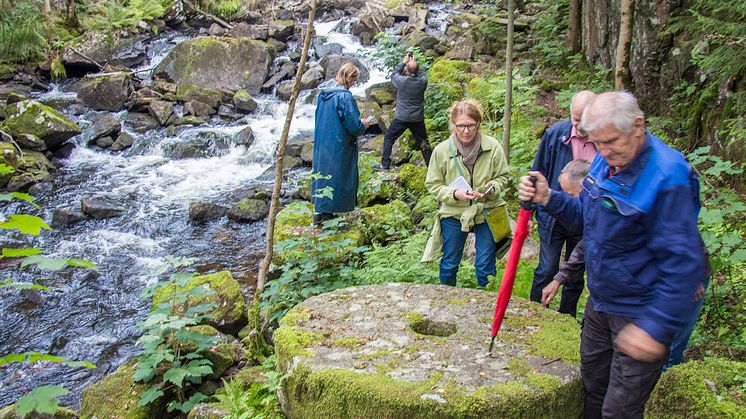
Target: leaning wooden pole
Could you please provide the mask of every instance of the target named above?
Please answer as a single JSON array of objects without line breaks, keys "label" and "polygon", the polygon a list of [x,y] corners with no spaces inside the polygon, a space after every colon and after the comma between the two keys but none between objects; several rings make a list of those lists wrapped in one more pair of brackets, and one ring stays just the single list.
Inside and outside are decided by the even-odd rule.
[{"label": "leaning wooden pole", "polygon": [[514,21],[514,0],[508,0],[508,18],[507,35],[506,58],[505,70],[506,72],[506,86],[503,127],[503,147],[508,164],[510,157],[510,136],[512,108],[512,86],[513,64],[513,43]]},{"label": "leaning wooden pole", "polygon": [[300,89],[301,81],[307,59],[311,41],[313,34],[313,23],[315,18],[316,4],[316,0],[312,0],[311,3],[301,59],[297,70],[294,83],[289,101],[287,115],[276,153],[275,160],[275,178],[268,219],[266,234],[267,238],[266,251],[265,256],[261,263],[258,275],[257,286],[254,296],[255,301],[260,300],[263,291],[265,287],[267,275],[271,261],[273,257],[274,235],[275,218],[279,208],[279,198],[281,191],[283,175],[283,159],[287,141],[296,103]]}]

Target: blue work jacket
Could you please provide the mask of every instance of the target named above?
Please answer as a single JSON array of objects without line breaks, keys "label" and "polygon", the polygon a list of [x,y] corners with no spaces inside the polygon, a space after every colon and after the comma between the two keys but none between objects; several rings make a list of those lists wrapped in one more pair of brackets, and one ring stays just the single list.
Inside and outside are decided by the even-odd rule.
[{"label": "blue work jacket", "polygon": [[[542,173],[548,181],[550,186],[554,190],[560,190],[559,180],[559,176],[562,170],[573,158],[572,147],[570,143],[570,139],[572,128],[571,120],[566,120],[555,124],[548,128],[543,134],[541,140],[532,168],[533,171],[538,171]],[[539,229],[543,229],[546,233],[541,236],[551,238],[553,230],[556,220],[541,208],[537,208],[536,215]],[[582,232],[578,229],[572,230],[570,226],[563,223],[567,230],[569,235],[578,235]]]},{"label": "blue work jacket", "polygon": [[313,163],[313,172],[330,178],[315,179],[312,183],[312,192],[314,196],[320,188],[332,187],[332,198],[324,197],[313,198],[315,213],[327,213],[348,212],[355,209],[358,184],[358,152],[357,137],[366,131],[360,120],[360,112],[351,92],[332,79],[320,85],[315,116]]},{"label": "blue work jacket", "polygon": [[597,311],[635,319],[634,323],[662,344],[668,345],[694,308],[693,297],[698,285],[706,277],[705,249],[697,228],[697,218],[700,206],[698,178],[681,153],[669,147],[650,133],[646,133],[646,139],[638,155],[628,168],[611,177],[609,165],[599,152],[593,162],[579,198],[573,198],[563,192],[552,191],[550,199],[544,210],[569,224],[582,222],[585,247],[586,269],[591,302]]}]

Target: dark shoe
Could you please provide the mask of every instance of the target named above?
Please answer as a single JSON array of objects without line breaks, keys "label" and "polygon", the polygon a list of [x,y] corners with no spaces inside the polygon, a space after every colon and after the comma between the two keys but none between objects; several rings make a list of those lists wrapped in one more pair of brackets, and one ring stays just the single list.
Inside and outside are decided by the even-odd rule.
[{"label": "dark shoe", "polygon": [[375,171],[381,171],[386,172],[390,171],[390,167],[388,167],[381,165],[377,165],[373,167],[374,172]]}]

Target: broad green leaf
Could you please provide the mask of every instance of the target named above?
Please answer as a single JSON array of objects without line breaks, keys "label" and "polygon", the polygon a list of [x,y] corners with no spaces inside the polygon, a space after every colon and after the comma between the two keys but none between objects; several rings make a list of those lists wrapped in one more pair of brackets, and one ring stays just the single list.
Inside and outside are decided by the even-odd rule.
[{"label": "broad green leaf", "polygon": [[[26,193],[12,192],[13,193],[0,194],[0,201],[10,201],[16,199],[24,201],[32,205],[38,209],[41,209],[41,207],[35,203],[35,199],[33,196]],[[4,174],[0,172],[0,175]]]},{"label": "broad green leaf", "polygon": [[24,354],[10,354],[0,358],[0,366],[9,363],[25,362],[26,360],[26,355]]},{"label": "broad green leaf", "polygon": [[0,176],[3,175],[11,174],[15,172],[15,169],[11,166],[4,164],[0,164]]},{"label": "broad green leaf", "polygon": [[49,290],[49,288],[45,286],[35,284],[19,283],[14,283],[13,280],[7,280],[0,283],[0,288],[26,289],[34,289],[38,290],[45,291]]},{"label": "broad green leaf", "polygon": [[42,249],[38,248],[23,248],[19,249],[7,248],[2,248],[2,256],[7,257],[24,257],[28,256],[37,255],[41,253]]},{"label": "broad green leaf", "polygon": [[66,260],[67,264],[74,267],[78,267],[82,268],[91,269],[95,271],[99,271],[96,265],[92,262],[83,259],[77,258],[70,258]]},{"label": "broad green leaf", "polygon": [[9,230],[12,229],[16,229],[25,234],[39,235],[42,228],[48,230],[52,229],[40,218],[26,214],[15,214],[10,216],[7,221],[0,223],[0,228]]},{"label": "broad green leaf", "polygon": [[185,413],[189,413],[195,405],[207,399],[209,397],[204,394],[200,392],[197,392],[190,397],[187,401],[182,404],[180,410]]},{"label": "broad green leaf", "polygon": [[59,401],[57,397],[68,394],[68,390],[60,386],[42,386],[36,388],[21,398],[16,403],[16,415],[20,417],[24,417],[33,411],[39,414],[46,414],[53,415],[57,410],[59,406]]},{"label": "broad green leaf", "polygon": [[142,407],[158,399],[164,395],[164,392],[157,387],[150,387],[140,395],[140,399],[137,404],[138,406]]},{"label": "broad green leaf", "polygon": [[746,262],[746,248],[742,248],[735,250],[731,256],[731,263],[735,264],[743,262]]},{"label": "broad green leaf", "polygon": [[60,270],[68,266],[66,259],[52,258],[40,255],[34,255],[24,258],[21,264],[21,267],[25,267],[31,265],[35,265],[39,268],[45,270],[51,270],[55,271]]},{"label": "broad green leaf", "polygon": [[171,382],[178,386],[178,387],[182,387],[183,380],[188,374],[190,372],[183,368],[175,368],[173,367],[164,373],[163,378],[163,382]]}]

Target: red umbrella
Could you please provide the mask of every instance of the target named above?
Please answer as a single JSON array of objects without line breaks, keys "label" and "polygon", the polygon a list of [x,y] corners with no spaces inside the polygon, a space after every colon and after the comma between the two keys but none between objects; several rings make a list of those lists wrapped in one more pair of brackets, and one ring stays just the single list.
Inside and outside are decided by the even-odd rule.
[{"label": "red umbrella", "polygon": [[[520,259],[520,255],[523,244],[528,234],[528,222],[533,211],[533,204],[528,201],[522,201],[515,229],[508,259],[504,272],[497,298],[491,334],[491,340],[489,348],[489,353],[491,354],[495,339],[504,317],[511,295],[513,287],[518,263]],[[531,177],[531,181],[535,184],[536,180],[535,177]]]}]

